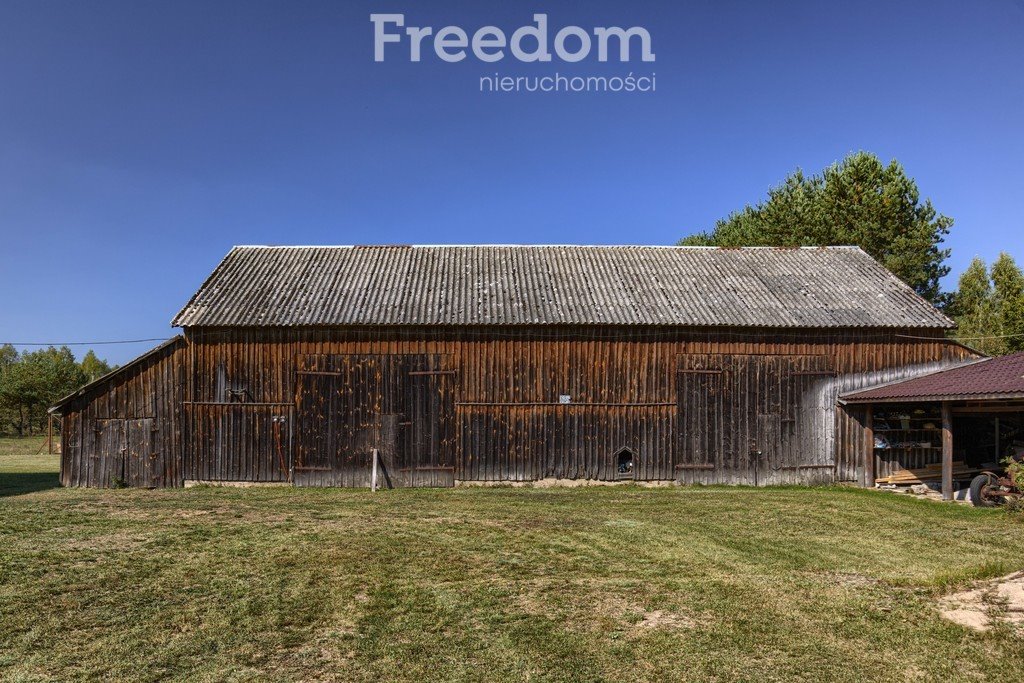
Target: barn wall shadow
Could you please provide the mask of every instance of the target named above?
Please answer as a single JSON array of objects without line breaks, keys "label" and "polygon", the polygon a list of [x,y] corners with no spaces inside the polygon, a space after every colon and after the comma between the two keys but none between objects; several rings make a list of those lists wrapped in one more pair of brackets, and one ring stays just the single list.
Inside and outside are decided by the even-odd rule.
[{"label": "barn wall shadow", "polygon": [[53,472],[22,472],[16,473],[0,472],[0,498],[13,496],[36,492],[59,487],[59,481],[58,474]]}]

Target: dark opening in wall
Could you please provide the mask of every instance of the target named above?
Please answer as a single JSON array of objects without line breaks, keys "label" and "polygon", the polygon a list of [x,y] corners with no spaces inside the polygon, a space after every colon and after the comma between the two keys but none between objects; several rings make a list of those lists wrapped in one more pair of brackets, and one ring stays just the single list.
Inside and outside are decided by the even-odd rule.
[{"label": "dark opening in wall", "polygon": [[232,381],[228,376],[226,366],[223,362],[216,365],[216,377],[214,387],[214,401],[224,403],[241,403],[254,402],[254,399],[245,382]]},{"label": "dark opening in wall", "polygon": [[634,469],[636,461],[636,455],[634,451],[628,448],[623,448],[615,453],[617,470],[617,478],[622,479],[634,479]]},{"label": "dark opening in wall", "polygon": [[214,400],[218,402],[227,402],[227,387],[228,389],[227,373],[225,364],[222,362],[216,366],[216,378],[214,390]]}]

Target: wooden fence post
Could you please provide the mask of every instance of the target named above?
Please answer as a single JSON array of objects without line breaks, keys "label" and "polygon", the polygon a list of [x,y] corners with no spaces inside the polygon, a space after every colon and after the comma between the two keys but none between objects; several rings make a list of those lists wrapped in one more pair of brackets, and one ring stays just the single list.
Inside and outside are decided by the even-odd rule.
[{"label": "wooden fence post", "polygon": [[403,479],[398,467],[397,460],[400,416],[396,414],[384,414],[382,418],[382,427],[380,448],[381,462],[384,478],[384,485],[391,488],[408,484]]},{"label": "wooden fence post", "polygon": [[372,464],[371,487],[371,491],[374,492],[377,490],[378,466],[378,461],[379,453],[377,447],[372,450]]},{"label": "wooden fence post", "polygon": [[951,405],[948,401],[942,403],[942,496],[943,500],[952,500],[953,496],[953,481],[952,483],[953,457],[952,414]]},{"label": "wooden fence post", "polygon": [[876,473],[875,474],[874,438],[874,420],[873,405],[869,403],[866,407],[864,428],[865,437],[864,441],[865,455],[865,463],[864,467],[865,477],[865,486],[872,489],[875,485]]}]

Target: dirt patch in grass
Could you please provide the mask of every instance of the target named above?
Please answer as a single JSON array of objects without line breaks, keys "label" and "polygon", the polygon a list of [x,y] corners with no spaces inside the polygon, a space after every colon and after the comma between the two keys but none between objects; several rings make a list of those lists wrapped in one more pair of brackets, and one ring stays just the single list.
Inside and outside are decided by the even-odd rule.
[{"label": "dirt patch in grass", "polygon": [[150,538],[140,534],[110,533],[77,539],[68,539],[62,545],[62,549],[72,551],[123,552],[127,552],[143,548],[150,542]]},{"label": "dirt patch in grass", "polygon": [[876,585],[880,582],[876,579],[862,574],[856,573],[833,572],[828,575],[836,585],[844,588],[855,589],[864,588]]},{"label": "dirt patch in grass", "polygon": [[645,608],[643,596],[634,593],[635,589],[611,580],[566,582],[545,580],[520,586],[516,601],[518,608],[529,615],[561,620],[574,631],[582,633],[620,633],[633,638],[658,629],[667,631],[696,628],[701,625],[698,619],[679,611]]},{"label": "dirt patch in grass", "polygon": [[640,631],[652,629],[688,629],[697,627],[697,622],[692,618],[682,614],[660,610],[655,610],[650,612],[646,612],[642,620],[636,625],[635,630]]},{"label": "dirt patch in grass", "polygon": [[976,631],[987,631],[1000,623],[1005,623],[1020,629],[1024,629],[1024,572],[1018,572],[984,583],[974,588],[949,595],[940,600],[940,609],[943,616],[951,621]]}]

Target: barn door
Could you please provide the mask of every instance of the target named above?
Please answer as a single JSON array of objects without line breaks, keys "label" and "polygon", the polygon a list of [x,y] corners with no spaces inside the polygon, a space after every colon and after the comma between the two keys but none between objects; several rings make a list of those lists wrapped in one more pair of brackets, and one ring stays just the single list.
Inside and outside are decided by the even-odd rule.
[{"label": "barn door", "polygon": [[408,356],[401,367],[402,395],[400,426],[395,464],[397,468],[396,484],[404,486],[454,486],[455,456],[452,435],[454,429],[453,402],[454,371],[443,368],[443,357],[439,355]]},{"label": "barn door", "polygon": [[370,455],[374,440],[375,416],[385,409],[383,403],[387,393],[382,387],[391,379],[384,376],[384,367],[377,356],[307,356],[299,359],[296,382],[297,392],[297,407],[293,478],[294,484],[309,486],[368,486],[370,474]]},{"label": "barn door", "polygon": [[679,421],[677,459],[676,470],[678,479],[684,483],[697,483],[713,480],[715,471],[721,465],[725,453],[730,452],[729,435],[723,429],[723,371],[719,356],[697,355],[680,356],[677,379],[677,396]]},{"label": "barn door", "polygon": [[95,441],[94,446],[91,450],[89,469],[89,485],[95,487],[112,487],[122,485],[125,481],[125,456],[126,446],[124,442],[124,419],[95,419],[93,423],[92,437]]},{"label": "barn door", "polygon": [[827,483],[834,480],[835,460],[833,449],[826,449],[827,433],[834,421],[834,394],[827,390],[832,384],[836,373],[831,369],[831,358],[821,355],[793,357],[784,403],[785,407],[782,425],[780,463],[772,483],[800,483],[804,484]]},{"label": "barn door", "polygon": [[781,424],[783,416],[783,388],[788,382],[787,357],[770,355],[735,355],[728,358],[731,367],[729,393],[731,398],[729,419],[735,434],[735,444],[732,463],[736,484],[761,485],[768,483],[774,468],[778,468],[781,445]]},{"label": "barn door", "polygon": [[153,436],[153,418],[125,419],[124,430],[126,446],[125,455],[125,482],[130,486],[148,488],[163,486],[163,463],[158,461],[158,456],[154,451]]},{"label": "barn door", "polygon": [[297,371],[297,406],[293,480],[298,486],[370,486],[373,449],[380,453],[381,483],[387,486],[454,485],[453,451],[450,437],[452,408],[451,373],[442,369],[443,356],[432,354],[385,354],[381,355],[318,355],[300,357]]},{"label": "barn door", "polygon": [[680,425],[677,469],[680,482],[725,483],[755,485],[768,483],[782,464],[784,419],[787,414],[791,371],[789,357],[779,355],[727,354],[680,355],[677,379],[677,390]]}]

